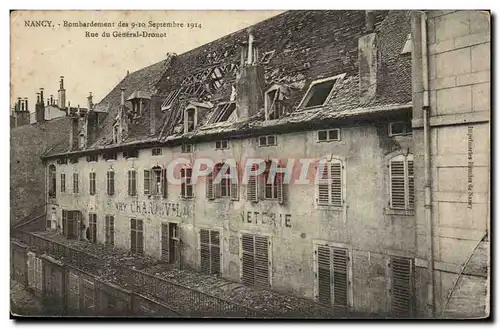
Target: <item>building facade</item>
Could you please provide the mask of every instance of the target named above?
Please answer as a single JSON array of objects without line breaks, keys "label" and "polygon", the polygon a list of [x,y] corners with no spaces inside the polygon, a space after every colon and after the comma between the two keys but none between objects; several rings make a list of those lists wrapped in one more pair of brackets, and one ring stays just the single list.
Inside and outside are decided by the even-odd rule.
[{"label": "building facade", "polygon": [[[431,316],[438,303],[443,310],[443,298],[429,298],[429,285],[443,293],[445,277],[436,263],[453,261],[436,258],[432,281],[427,275],[428,247],[423,200],[424,175],[420,93],[422,80],[416,62],[421,58],[417,14],[404,11],[291,11],[178,56],[172,53],[166,60],[128,75],[107,97],[83,115],[70,115],[70,130],[67,140],[44,154],[47,182],[47,227],[69,237],[122,248],[246,284],[281,291],[354,312],[406,316]],[[434,222],[442,217],[434,212]]]}]

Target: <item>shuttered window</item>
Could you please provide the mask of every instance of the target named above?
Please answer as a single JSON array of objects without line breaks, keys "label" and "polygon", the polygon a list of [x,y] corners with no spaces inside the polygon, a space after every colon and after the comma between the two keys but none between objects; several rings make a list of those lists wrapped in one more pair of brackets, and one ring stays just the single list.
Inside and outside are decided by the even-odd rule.
[{"label": "shuttered window", "polygon": [[409,317],[413,315],[414,305],[414,275],[412,259],[401,257],[392,257],[389,265],[391,274],[391,310],[393,315],[397,317]]},{"label": "shuttered window", "polygon": [[389,169],[390,173],[390,207],[393,209],[409,210],[414,208],[414,180],[413,159],[412,155],[405,156],[399,155],[390,160]]},{"label": "shuttered window", "polygon": [[61,176],[60,182],[61,186],[60,187],[62,193],[66,192],[66,177],[65,173],[61,173],[61,174],[60,178]]},{"label": "shuttered window", "polygon": [[139,219],[131,219],[131,251],[132,253],[143,254],[143,221]]},{"label": "shuttered window", "polygon": [[268,237],[256,235],[242,234],[242,282],[248,285],[262,287],[270,287],[270,273],[269,246],[270,242]]},{"label": "shuttered window", "polygon": [[151,193],[150,190],[151,185],[150,176],[150,171],[148,170],[144,170],[144,177],[143,181],[144,187],[144,193],[145,195],[149,195]]},{"label": "shuttered window", "polygon": [[192,174],[192,168],[181,168],[181,198],[186,199],[191,198],[195,195],[193,193]]},{"label": "shuttered window", "polygon": [[128,195],[131,196],[135,196],[137,195],[136,178],[136,172],[134,169],[130,169],[128,172]]},{"label": "shuttered window", "polygon": [[79,174],[77,173],[73,173],[73,193],[77,194],[78,192],[79,194]]},{"label": "shuttered window", "polygon": [[319,205],[327,205],[339,207],[343,206],[343,164],[338,160],[332,160],[332,161],[320,163],[318,167],[318,196],[317,200]]},{"label": "shuttered window", "polygon": [[208,274],[221,274],[220,253],[220,235],[219,231],[202,229],[200,231],[201,266],[201,271]]},{"label": "shuttered window", "polygon": [[96,193],[96,173],[94,172],[90,172],[89,175],[89,194],[91,195],[95,195]]},{"label": "shuttered window", "polygon": [[113,170],[109,170],[107,173],[107,194],[110,195],[114,195],[115,189],[115,174]]},{"label": "shuttered window", "polygon": [[114,246],[114,216],[110,215],[106,215],[105,218],[105,241],[106,245],[110,246]]},{"label": "shuttered window", "polygon": [[180,257],[179,242],[179,228],[177,223],[163,223],[161,227],[161,259],[167,263],[177,263]]},{"label": "shuttered window", "polygon": [[345,312],[349,304],[349,278],[350,262],[348,250],[343,248],[336,248],[328,246],[318,246],[316,252],[317,271],[316,276],[317,294],[316,298],[318,302],[327,305],[334,305],[337,310]]},{"label": "shuttered window", "polygon": [[89,240],[90,242],[95,243],[97,242],[97,237],[96,239],[97,231],[97,215],[94,213],[90,213],[89,216]]},{"label": "shuttered window", "polygon": [[[207,198],[211,200],[217,198],[223,198],[228,197],[234,201],[239,201],[239,185],[237,177],[238,171],[238,166],[234,167],[230,166],[226,168],[223,163],[219,163],[215,165],[214,170],[207,177],[207,181],[206,192]],[[234,173],[235,177],[233,179],[232,174]]]},{"label": "shuttered window", "polygon": [[253,164],[251,168],[251,170],[248,177],[247,186],[247,200],[253,202],[257,202],[258,200],[257,178],[258,177],[255,173],[257,169],[257,164]]},{"label": "shuttered window", "polygon": [[80,307],[80,287],[79,276],[73,273],[74,272],[69,272],[68,281],[69,294],[68,295],[68,308],[73,311],[79,311]]}]

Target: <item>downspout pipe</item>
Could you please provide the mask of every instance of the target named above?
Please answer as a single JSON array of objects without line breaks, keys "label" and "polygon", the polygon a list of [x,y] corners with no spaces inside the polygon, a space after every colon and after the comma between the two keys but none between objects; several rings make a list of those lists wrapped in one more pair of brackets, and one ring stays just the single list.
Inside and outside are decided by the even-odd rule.
[{"label": "downspout pipe", "polygon": [[434,284],[435,280],[434,271],[434,257],[433,234],[432,206],[431,191],[431,174],[430,151],[430,131],[429,118],[430,114],[429,93],[429,76],[427,40],[427,15],[423,10],[420,17],[422,56],[423,105],[422,108],[423,112],[424,130],[423,129],[424,137],[424,206],[425,220],[427,228],[427,253],[428,257],[427,266],[428,273],[427,300],[427,304],[429,311],[430,318],[435,318],[435,301]]}]

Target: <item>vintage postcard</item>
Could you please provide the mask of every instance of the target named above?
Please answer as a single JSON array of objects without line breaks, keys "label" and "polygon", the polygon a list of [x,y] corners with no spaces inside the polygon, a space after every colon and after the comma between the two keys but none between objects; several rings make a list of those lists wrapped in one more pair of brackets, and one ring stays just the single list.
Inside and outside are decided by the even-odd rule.
[{"label": "vintage postcard", "polygon": [[11,66],[10,121],[10,260],[11,316],[20,319],[32,316],[200,318],[332,319],[387,318],[480,319],[490,316],[490,127],[491,33],[490,12],[470,10],[121,11],[16,11],[10,13]]}]

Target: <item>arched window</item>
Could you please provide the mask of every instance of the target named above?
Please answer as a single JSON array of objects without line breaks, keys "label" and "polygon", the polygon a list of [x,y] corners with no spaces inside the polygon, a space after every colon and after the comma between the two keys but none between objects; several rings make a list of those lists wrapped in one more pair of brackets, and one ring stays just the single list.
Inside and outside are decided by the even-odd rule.
[{"label": "arched window", "polygon": [[414,209],[414,178],[413,157],[412,153],[407,155],[399,155],[390,159],[389,164],[390,200],[390,205],[391,209],[410,210]]},{"label": "arched window", "polygon": [[339,207],[343,206],[343,170],[344,170],[342,161],[338,159],[333,159],[328,161],[320,161],[318,165],[317,176],[317,196],[318,205],[323,205]]},{"label": "arched window", "polygon": [[196,108],[192,107],[191,108],[187,108],[185,111],[185,132],[190,132],[194,130],[196,125]]},{"label": "arched window", "polygon": [[56,173],[56,166],[53,164],[52,163],[49,167],[49,196],[52,197],[56,197]]}]

